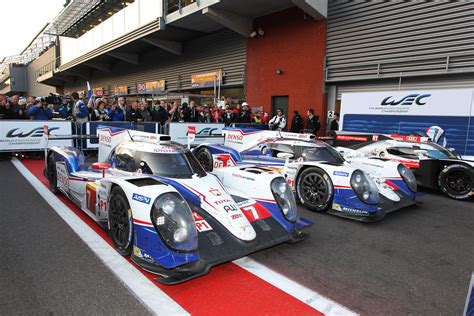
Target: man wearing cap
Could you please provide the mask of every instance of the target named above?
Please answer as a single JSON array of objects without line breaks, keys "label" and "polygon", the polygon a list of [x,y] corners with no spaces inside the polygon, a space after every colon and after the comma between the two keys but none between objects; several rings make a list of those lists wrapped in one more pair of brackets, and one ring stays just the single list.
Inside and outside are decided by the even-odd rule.
[{"label": "man wearing cap", "polygon": [[53,115],[52,111],[51,110],[43,99],[41,99],[38,101],[28,110],[27,115],[31,117],[31,119],[36,120],[51,120]]},{"label": "man wearing cap", "polygon": [[239,119],[237,120],[241,123],[251,123],[251,113],[247,102],[243,102],[242,104],[242,108]]},{"label": "man wearing cap", "polygon": [[283,111],[280,109],[277,110],[277,115],[274,116],[269,122],[269,129],[272,130],[277,130],[281,131],[285,129],[286,124],[286,120],[284,116]]}]

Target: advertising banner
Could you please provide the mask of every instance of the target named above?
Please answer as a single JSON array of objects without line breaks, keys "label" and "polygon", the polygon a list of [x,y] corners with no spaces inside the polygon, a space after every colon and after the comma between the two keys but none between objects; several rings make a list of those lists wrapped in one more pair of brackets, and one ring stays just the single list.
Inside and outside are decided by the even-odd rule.
[{"label": "advertising banner", "polygon": [[104,96],[104,88],[102,87],[98,87],[94,89],[94,91],[95,95],[99,97]]},{"label": "advertising banner", "polygon": [[15,121],[3,120],[0,126],[0,151],[13,151],[17,150],[21,151],[36,150],[43,150],[47,144],[48,149],[54,146],[72,146],[72,140],[55,140],[51,139],[47,142],[43,136],[43,129],[46,124],[48,128],[50,136],[61,135],[71,135],[72,131],[71,121]]},{"label": "advertising banner", "polygon": [[146,94],[159,93],[164,91],[165,89],[165,84],[166,84],[165,80],[156,80],[158,81],[154,81],[137,83],[137,93],[140,94]]},{"label": "advertising banner", "polygon": [[185,145],[188,144],[188,127],[194,128],[195,137],[193,145],[197,145],[203,143],[223,143],[222,133],[222,129],[226,125],[217,123],[170,123],[170,131],[169,133],[172,141],[175,141]]},{"label": "advertising banner", "polygon": [[114,94],[118,96],[119,95],[127,95],[128,93],[128,86],[126,85],[117,85],[114,90]]},{"label": "advertising banner", "polygon": [[192,74],[191,77],[191,86],[194,88],[199,87],[197,88],[208,87],[214,87],[215,83],[216,83],[221,80],[222,76],[222,71],[219,69],[217,70],[204,73]]},{"label": "advertising banner", "polygon": [[395,91],[346,93],[342,93],[341,106],[340,126],[345,131],[408,135],[419,134],[424,135],[427,129],[432,126],[439,126],[444,133],[447,143],[447,147],[455,148],[457,152],[463,155],[474,155],[474,128],[473,89],[449,89],[441,90]]}]

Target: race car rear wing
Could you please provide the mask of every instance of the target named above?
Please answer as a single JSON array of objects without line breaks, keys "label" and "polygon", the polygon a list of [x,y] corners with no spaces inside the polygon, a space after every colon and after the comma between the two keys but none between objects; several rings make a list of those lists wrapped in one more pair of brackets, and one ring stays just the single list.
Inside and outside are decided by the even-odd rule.
[{"label": "race car rear wing", "polygon": [[240,151],[245,150],[251,148],[256,145],[263,140],[279,138],[291,139],[300,140],[308,140],[315,139],[315,135],[311,134],[305,134],[286,132],[266,130],[256,129],[240,128],[236,128],[228,127],[222,130],[222,134],[224,135],[224,143],[223,145]]},{"label": "race car rear wing", "polygon": [[107,159],[111,151],[120,143],[124,141],[131,141],[144,142],[156,144],[167,142],[170,142],[171,139],[169,135],[157,134],[121,128],[105,126],[97,126],[97,135],[99,139],[98,162],[105,162]]},{"label": "race car rear wing", "polygon": [[357,145],[363,143],[370,143],[383,140],[391,140],[389,139],[415,142],[430,142],[431,140],[429,137],[413,135],[386,134],[372,133],[349,132],[343,131],[336,131],[333,140],[333,146],[349,147]]}]

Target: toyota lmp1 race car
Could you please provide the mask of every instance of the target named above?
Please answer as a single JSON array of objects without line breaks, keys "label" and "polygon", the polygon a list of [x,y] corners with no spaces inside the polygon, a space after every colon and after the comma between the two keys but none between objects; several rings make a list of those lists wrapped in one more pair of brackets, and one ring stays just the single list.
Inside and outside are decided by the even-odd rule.
[{"label": "toyota lmp1 race car", "polygon": [[225,145],[203,144],[197,147],[193,151],[199,161],[207,171],[218,172],[222,167],[235,166],[244,166],[248,164],[255,164],[278,171],[286,178],[298,200],[311,211],[327,211],[332,214],[361,221],[374,221],[383,218],[385,214],[416,203],[416,182],[412,172],[402,164],[393,162],[360,157],[349,164],[335,149],[323,142],[314,140],[314,135],[290,133],[274,131],[236,128],[227,128],[223,130]]},{"label": "toyota lmp1 race car", "polygon": [[[432,137],[416,136],[388,135],[349,133],[337,134],[336,138],[337,144],[344,145],[344,142],[351,144],[350,149],[356,150],[368,157],[374,157],[383,160],[391,160],[400,162],[412,169],[417,180],[417,184],[421,187],[433,189],[441,189],[442,192],[451,198],[456,199],[466,199],[474,194],[474,161],[464,160],[453,151],[431,141]],[[427,135],[430,135],[432,130],[438,127],[432,127],[427,130]]]},{"label": "toyota lmp1 race car", "polygon": [[[289,186],[281,175],[254,167],[221,169],[214,174],[207,174],[188,148],[170,141],[170,136],[116,128],[98,128],[99,146],[98,161],[87,167],[82,151],[71,147],[53,147],[47,153],[45,174],[54,193],[60,191],[94,220],[108,230],[112,241],[118,252],[124,256],[131,255],[134,262],[144,269],[162,276],[156,280],[165,284],[175,284],[207,273],[211,267],[284,242],[295,242],[305,239],[308,235],[300,230],[311,223],[297,216],[296,203]],[[252,179],[251,185],[246,179]]]}]

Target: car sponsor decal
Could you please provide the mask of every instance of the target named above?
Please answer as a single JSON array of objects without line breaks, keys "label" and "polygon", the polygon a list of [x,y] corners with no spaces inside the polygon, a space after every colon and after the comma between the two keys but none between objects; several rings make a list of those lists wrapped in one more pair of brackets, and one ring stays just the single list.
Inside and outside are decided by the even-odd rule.
[{"label": "car sponsor decal", "polygon": [[202,216],[196,212],[192,212],[193,214],[194,219],[196,227],[198,231],[198,232],[202,232],[212,230],[212,228],[210,224],[205,220],[204,220]]},{"label": "car sponsor decal", "polygon": [[70,184],[69,181],[69,176],[67,170],[67,168],[64,162],[57,162],[56,165],[57,176],[57,180],[58,186],[68,189]]},{"label": "car sponsor decal", "polygon": [[348,177],[349,175],[349,173],[347,172],[341,171],[337,171],[337,170],[333,172],[333,175],[338,176],[344,177]]},{"label": "car sponsor decal", "polygon": [[132,199],[139,202],[147,204],[150,204],[151,200],[151,198],[135,193],[133,193]]},{"label": "car sponsor decal", "polygon": [[258,202],[252,201],[246,200],[248,201],[244,201],[237,204],[249,222],[255,222],[255,221],[267,218],[271,216],[270,212],[262,205]]}]

